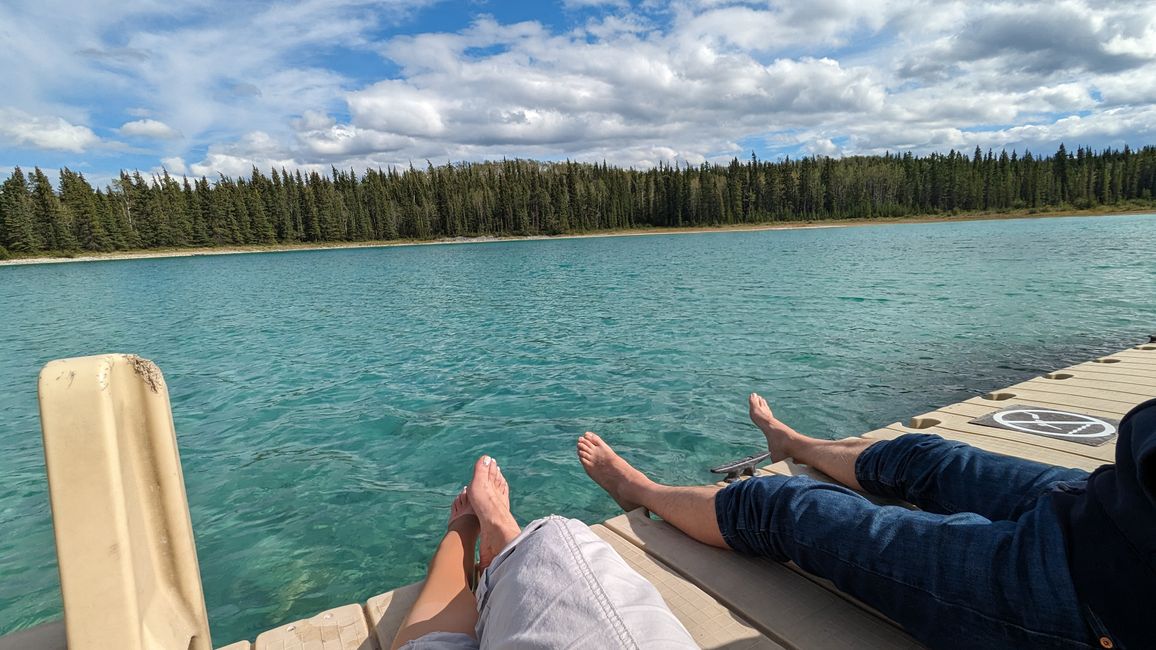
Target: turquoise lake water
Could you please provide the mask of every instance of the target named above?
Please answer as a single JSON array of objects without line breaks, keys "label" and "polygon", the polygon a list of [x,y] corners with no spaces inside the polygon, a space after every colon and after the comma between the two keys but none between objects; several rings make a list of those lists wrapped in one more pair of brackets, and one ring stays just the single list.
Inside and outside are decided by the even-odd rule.
[{"label": "turquoise lake water", "polygon": [[37,372],[51,358],[134,351],[159,363],[169,384],[214,641],[219,645],[419,579],[474,457],[494,454],[511,482],[513,507],[522,522],[556,511],[592,522],[615,515],[614,503],[589,482],[574,458],[573,441],[585,429],[598,431],[629,459],[666,482],[699,483],[710,480],[706,467],[758,451],[761,437],[746,419],[745,396],[754,389],[767,396],[778,416],[813,436],[849,436],[1142,341],[1156,328],[1156,216],[1105,217],[892,225],[853,228],[555,240],[0,267],[0,634],[61,615],[35,391]]}]

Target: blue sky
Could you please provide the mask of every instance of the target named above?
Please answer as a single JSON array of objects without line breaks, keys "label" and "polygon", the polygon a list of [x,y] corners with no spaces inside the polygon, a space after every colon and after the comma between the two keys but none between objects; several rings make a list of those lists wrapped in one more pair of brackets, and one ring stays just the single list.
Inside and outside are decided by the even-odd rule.
[{"label": "blue sky", "polygon": [[751,2],[724,0],[563,0],[556,2],[500,2],[496,0],[311,0],[174,3],[167,0],[43,0],[0,5],[0,43],[6,58],[0,76],[0,173],[15,166],[77,169],[102,184],[122,168],[205,176],[247,174],[251,168],[364,168],[510,157],[592,160],[637,167],[746,158],[753,151],[762,158],[984,148],[1053,152],[1060,143],[1099,148],[1156,144],[1156,10],[1150,2],[985,2],[854,0]]}]

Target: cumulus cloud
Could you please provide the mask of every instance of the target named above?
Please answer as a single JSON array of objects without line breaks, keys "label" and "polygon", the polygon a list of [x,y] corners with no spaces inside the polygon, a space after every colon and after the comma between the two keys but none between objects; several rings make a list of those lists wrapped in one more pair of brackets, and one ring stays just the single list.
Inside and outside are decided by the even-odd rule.
[{"label": "cumulus cloud", "polygon": [[1052,73],[1058,71],[1097,71],[1112,72],[1131,68],[1145,60],[1143,53],[1129,51],[1136,40],[1124,37],[1136,18],[1142,19],[1146,11],[1122,10],[1108,11],[1072,2],[1049,4],[1046,11],[1041,11],[1042,6],[1022,5],[997,9],[975,17],[955,36],[948,54],[961,61],[997,60],[1002,68],[1039,73]]},{"label": "cumulus cloud", "polygon": [[[83,122],[83,109],[58,104],[77,85],[105,88],[135,120],[106,127],[149,147],[169,172],[247,174],[251,167],[354,168],[510,157],[593,160],[643,167],[666,163],[692,164],[747,155],[752,144],[764,155],[831,155],[985,147],[1051,149],[1063,141],[1100,147],[1151,141],[1156,89],[1156,7],[1149,2],[962,0],[811,0],[807,2],[725,0],[562,0],[562,23],[527,21],[510,23],[482,14],[454,31],[415,33],[403,24],[406,17],[437,0],[291,0],[232,19],[223,0],[177,7],[155,0],[131,4],[92,0],[66,26],[50,19],[65,0],[0,7],[0,24],[12,25],[10,47],[27,65],[0,68],[0,81],[24,102],[13,106],[23,117],[0,126],[0,138],[26,146],[81,151],[100,140]],[[14,130],[13,122],[29,123],[31,115],[48,115],[30,129]],[[349,53],[363,63],[354,70],[339,63]],[[380,56],[380,71],[364,62]]]},{"label": "cumulus cloud", "polygon": [[167,171],[172,174],[179,175],[187,174],[189,171],[188,167],[184,159],[178,156],[166,157],[161,160],[162,165],[162,169]]},{"label": "cumulus cloud", "polygon": [[[638,34],[633,31],[553,34],[536,23],[504,25],[483,18],[461,33],[407,36],[393,39],[382,51],[403,68],[404,78],[383,81],[347,94],[350,122],[328,126],[328,130],[302,129],[301,139],[316,153],[349,152],[365,153],[369,141],[381,142],[379,152],[430,149],[447,153],[469,151],[472,157],[500,157],[509,153],[550,157],[597,155],[621,164],[649,165],[664,161],[655,154],[668,151],[672,160],[702,160],[709,156],[740,151],[735,141],[743,135],[768,131],[785,122],[812,124],[839,113],[868,114],[883,107],[887,91],[870,68],[844,66],[833,58],[778,58],[763,63],[750,53],[725,51],[707,39],[688,49],[684,32]],[[336,141],[350,146],[346,149],[331,147]]]},{"label": "cumulus cloud", "polygon": [[[1136,73],[1155,59],[1144,54],[1156,12],[1143,5],[941,3],[833,0],[765,5],[711,0],[669,3],[670,19],[618,10],[564,33],[535,22],[504,24],[484,16],[460,32],[402,35],[381,44],[380,52],[402,69],[399,75],[345,93],[348,119],[308,125],[298,120],[294,156],[309,161],[364,160],[402,164],[411,159],[484,159],[511,155],[602,160],[643,167],[663,162],[717,160],[745,153],[738,142],[754,138],[778,150],[821,155],[840,155],[905,149],[919,151],[976,146],[1041,147],[1048,138],[1085,137],[1104,144],[1148,134],[1141,120],[1110,110],[1109,103],[1139,100],[1152,91]],[[865,36],[881,45],[846,54],[840,52]]]},{"label": "cumulus cloud", "polygon": [[630,6],[629,0],[562,0],[563,6],[568,9],[577,9],[597,7],[607,7],[626,8]]},{"label": "cumulus cloud", "polygon": [[82,153],[100,142],[100,138],[87,126],[73,124],[60,117],[32,115],[16,109],[0,107],[0,139],[13,146]]},{"label": "cumulus cloud", "polygon": [[179,132],[163,122],[152,119],[140,119],[125,123],[119,128],[119,133],[126,136],[156,139],[175,139],[180,137]]}]

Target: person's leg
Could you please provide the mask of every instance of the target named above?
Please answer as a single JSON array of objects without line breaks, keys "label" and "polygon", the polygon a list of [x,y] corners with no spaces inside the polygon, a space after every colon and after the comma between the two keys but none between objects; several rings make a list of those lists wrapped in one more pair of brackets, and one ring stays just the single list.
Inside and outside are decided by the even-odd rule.
[{"label": "person's leg", "polygon": [[580,521],[553,516],[531,522],[483,574],[478,587],[479,615],[478,632],[482,647],[525,648],[598,648],[602,649],[655,648],[682,650],[697,648],[690,634],[670,609],[654,586],[626,563],[611,546]]},{"label": "person's leg", "polygon": [[500,551],[522,532],[510,509],[508,484],[503,476],[496,460],[487,455],[479,458],[475,464],[473,477],[469,486],[470,501],[478,517],[480,524],[480,535],[479,568],[484,569],[488,567]]},{"label": "person's leg", "polygon": [[508,486],[495,460],[485,457],[478,462],[468,493],[480,520],[483,551],[491,562],[480,579],[477,592],[478,612],[477,634],[482,647],[554,648],[563,647],[623,648],[654,647],[685,649],[698,647],[652,585],[627,565],[614,549],[579,521],[550,517],[533,522],[521,532],[509,508]]},{"label": "person's leg", "polygon": [[671,488],[658,485],[625,462],[599,437],[588,433],[579,440],[579,456],[586,471],[624,507],[644,506],[698,541],[784,562],[792,561],[808,572],[832,580],[838,588],[877,608],[931,647],[1013,647],[1017,645],[1080,648],[1085,631],[1067,567],[1062,534],[1046,499],[1019,521],[992,522],[976,514],[942,515],[874,505],[850,489],[801,477],[768,476],[735,482],[725,488]]},{"label": "person's leg", "polygon": [[715,515],[715,495],[721,489],[716,486],[679,487],[662,485],[652,481],[616,454],[609,445],[593,432],[587,432],[577,441],[577,453],[582,466],[591,478],[610,494],[626,512],[643,506],[698,541],[721,548],[730,548],[722,537]]},{"label": "person's leg", "polygon": [[765,436],[773,462],[791,458],[800,463],[816,468],[846,486],[856,490],[862,490],[855,472],[856,461],[863,452],[876,441],[859,438],[849,438],[835,441],[814,439],[799,433],[788,425],[775,418],[765,399],[753,392],[749,397],[749,417]]},{"label": "person's leg", "polygon": [[926,511],[945,514],[972,512],[993,520],[1013,520],[1033,507],[1037,499],[1059,482],[1084,480],[1088,473],[1077,469],[1061,468],[1023,459],[992,453],[958,442],[927,434],[908,434],[892,440],[873,440],[850,438],[836,441],[818,440],[801,434],[775,418],[765,400],[756,394],[751,394],[749,404],[751,421],[763,432],[774,461],[788,457],[822,471],[846,486],[878,496],[904,500]]},{"label": "person's leg", "polygon": [[475,629],[478,616],[475,597],[470,588],[469,581],[474,572],[475,550],[479,532],[479,520],[470,504],[467,491],[463,490],[453,503],[447,531],[431,560],[426,580],[418,597],[394,639],[391,649],[396,650],[405,644],[435,632],[466,635],[476,640]]},{"label": "person's leg", "polygon": [[733,483],[716,495],[716,516],[724,538],[736,552],[792,561],[809,573],[831,580],[838,588],[882,612],[929,647],[1035,647],[1086,648],[1091,640],[1069,572],[1064,538],[1048,495],[1014,521],[993,521],[972,513],[945,515],[874,504],[846,488],[801,477],[768,476]]}]

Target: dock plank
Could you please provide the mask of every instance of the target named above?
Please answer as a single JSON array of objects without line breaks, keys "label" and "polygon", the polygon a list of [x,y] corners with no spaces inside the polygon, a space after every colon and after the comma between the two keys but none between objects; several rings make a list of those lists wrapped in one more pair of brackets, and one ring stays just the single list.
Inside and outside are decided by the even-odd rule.
[{"label": "dock plank", "polygon": [[370,635],[366,615],[361,606],[357,604],[350,604],[320,613],[310,618],[283,625],[260,634],[256,639],[255,650],[379,650],[376,639]]},{"label": "dock plank", "polygon": [[1073,408],[1069,405],[1058,403],[1053,404],[1040,402],[1033,400],[1010,400],[1002,402],[994,402],[990,400],[970,399],[965,401],[957,403],[938,409],[943,412],[952,413],[971,418],[975,418],[990,414],[1000,410],[1011,404],[1017,404],[1022,403],[1026,405],[1041,406],[1101,417],[1113,418],[1117,417],[1113,412],[1084,408]]},{"label": "dock plank", "polygon": [[1117,358],[1125,361],[1133,366],[1151,369],[1156,369],[1156,354],[1153,354],[1153,350],[1156,350],[1156,346],[1140,346],[1142,347],[1128,349],[1109,355],[1109,358]]},{"label": "dock plank", "polygon": [[1122,364],[1107,365],[1094,363],[1086,363],[1071,367],[1070,370],[1080,376],[1095,379],[1101,378],[1110,381],[1125,383],[1136,383],[1149,386],[1156,382],[1156,370],[1152,372],[1130,368]]},{"label": "dock plank", "polygon": [[1006,390],[1013,392],[1028,390],[1048,394],[1099,399],[1108,402],[1114,402],[1125,407],[1130,407],[1145,400],[1144,396],[1080,385],[1075,383],[1048,380],[1034,379],[1010,386]]},{"label": "dock plank", "polygon": [[640,509],[604,522],[605,526],[668,566],[756,627],[763,634],[788,648],[816,648],[825,650],[841,648],[916,648],[920,645],[892,623],[865,610],[785,566],[767,559],[750,557],[698,543],[664,522],[650,519]]},{"label": "dock plank", "polygon": [[1064,377],[1063,379],[1044,376],[1023,382],[1037,386],[1058,386],[1064,388],[1071,387],[1105,392],[1119,395],[1118,399],[1122,401],[1134,400],[1141,401],[1156,396],[1156,382],[1150,383],[1143,382],[1139,383],[1117,382],[1110,379],[1095,377],[1089,377],[1087,373],[1069,369],[1065,369],[1051,374],[1055,377]]},{"label": "dock plank", "polygon": [[1138,356],[1134,356],[1130,354],[1123,354],[1126,350],[1086,361],[1082,363],[1116,369],[1128,368],[1133,371],[1150,372],[1154,370],[1147,362],[1148,358],[1143,352]]},{"label": "dock plank", "polygon": [[1126,406],[1121,404],[1110,408],[1103,404],[1098,405],[1106,408],[1091,408],[1087,406],[1075,406],[1064,399],[1055,399],[1054,395],[1035,393],[1034,394],[1023,392],[1017,399],[997,402],[983,398],[972,398],[951,406],[964,405],[974,405],[985,408],[991,413],[1012,404],[1023,404],[1078,412],[1099,417],[1118,419],[1125,412]]},{"label": "dock plank", "polygon": [[1121,417],[1135,405],[1131,402],[1123,402],[1099,398],[1059,393],[1038,391],[1028,387],[1020,387],[1013,390],[1009,389],[995,393],[1002,396],[1012,396],[1003,400],[992,400],[985,397],[973,398],[965,401],[972,402],[987,403],[1006,406],[1018,402],[1025,402],[1033,404],[1057,406],[1088,413],[1106,415],[1116,418]]},{"label": "dock plank", "polygon": [[633,568],[654,585],[672,611],[691,634],[696,644],[705,650],[772,650],[785,648],[761,633],[712,597],[678,574],[668,566],[646,554],[639,548],[605,526],[595,525],[590,528],[606,542]]}]

